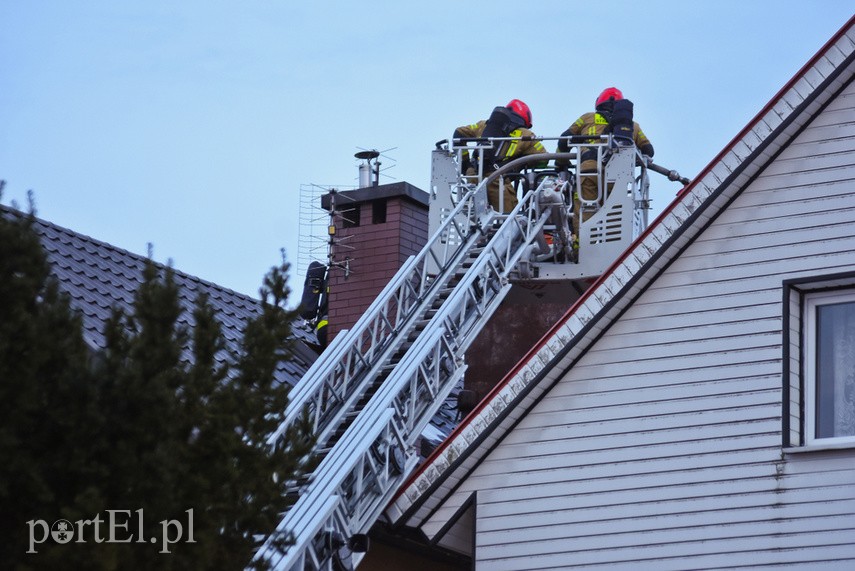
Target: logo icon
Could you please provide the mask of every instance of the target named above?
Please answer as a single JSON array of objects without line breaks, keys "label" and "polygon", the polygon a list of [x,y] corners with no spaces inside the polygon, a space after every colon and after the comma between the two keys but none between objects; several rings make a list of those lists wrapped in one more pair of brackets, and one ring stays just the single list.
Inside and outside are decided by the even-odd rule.
[{"label": "logo icon", "polygon": [[56,543],[63,544],[70,542],[73,538],[74,534],[73,524],[67,520],[62,519],[55,521],[51,527],[51,536]]}]

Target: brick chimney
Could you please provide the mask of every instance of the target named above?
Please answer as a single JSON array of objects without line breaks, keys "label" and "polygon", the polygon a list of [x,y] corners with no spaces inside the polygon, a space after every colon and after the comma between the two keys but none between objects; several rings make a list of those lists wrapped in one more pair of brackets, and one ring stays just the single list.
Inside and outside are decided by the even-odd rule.
[{"label": "brick chimney", "polygon": [[429,198],[427,193],[405,181],[383,185],[368,186],[354,190],[333,192],[322,197],[322,207],[328,211],[335,209],[331,250],[331,260],[333,264],[329,271],[328,333],[330,342],[340,330],[351,328],[408,258],[419,252],[428,239],[428,214]]}]

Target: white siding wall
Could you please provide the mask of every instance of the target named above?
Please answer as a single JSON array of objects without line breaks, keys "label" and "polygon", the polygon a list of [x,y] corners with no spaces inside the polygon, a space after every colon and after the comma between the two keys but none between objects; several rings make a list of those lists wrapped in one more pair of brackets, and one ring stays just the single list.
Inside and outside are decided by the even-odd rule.
[{"label": "white siding wall", "polygon": [[794,453],[782,451],[782,280],[855,270],[855,86],[851,86],[699,237],[487,458],[434,517],[435,526],[473,491],[478,489],[476,555],[478,569],[505,570],[577,568],[646,569],[744,568],[793,562],[812,568],[855,569],[855,450]]}]

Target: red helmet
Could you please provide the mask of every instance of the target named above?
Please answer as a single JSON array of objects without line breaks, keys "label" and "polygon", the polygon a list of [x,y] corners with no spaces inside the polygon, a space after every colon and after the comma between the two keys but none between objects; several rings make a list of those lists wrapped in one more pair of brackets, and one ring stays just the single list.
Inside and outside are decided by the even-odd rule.
[{"label": "red helmet", "polygon": [[600,95],[596,99],[595,107],[613,98],[615,101],[624,99],[621,91],[615,87],[609,87],[602,91]]},{"label": "red helmet", "polygon": [[519,116],[524,120],[526,128],[532,128],[532,114],[527,104],[522,101],[517,99],[513,99],[505,106]]}]

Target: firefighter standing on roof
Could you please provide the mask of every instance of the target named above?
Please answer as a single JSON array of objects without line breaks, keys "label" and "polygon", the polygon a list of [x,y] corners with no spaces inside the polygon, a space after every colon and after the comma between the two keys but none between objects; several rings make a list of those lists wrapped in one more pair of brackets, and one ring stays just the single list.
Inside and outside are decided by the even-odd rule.
[{"label": "firefighter standing on roof", "polygon": [[[600,136],[611,131],[612,117],[615,102],[624,100],[621,91],[613,86],[602,91],[595,101],[595,112],[587,112],[580,117],[560,136],[592,136],[591,143],[601,143]],[[611,189],[606,189],[603,197],[598,197],[598,177],[590,176],[581,176],[581,197],[587,201],[605,200]],[[653,146],[641,129],[638,123],[633,121],[631,139],[642,154],[652,158],[654,152]],[[596,173],[598,169],[596,147],[581,148],[579,173]],[[581,203],[578,196],[574,196],[574,233],[578,240],[579,232]],[[570,145],[566,139],[559,139],[558,152],[568,152]],[[556,160],[556,168],[567,169],[568,160]],[[586,221],[593,213],[586,211],[585,217]]]},{"label": "firefighter standing on roof", "polygon": [[[534,139],[536,135],[531,131],[532,123],[532,114],[527,104],[515,98],[507,106],[495,108],[488,120],[482,120],[474,124],[458,127],[453,134],[453,139],[498,137],[519,139],[510,141],[501,141],[491,149],[485,149],[483,156],[483,173],[484,177],[511,160],[528,155],[546,152],[541,142]],[[513,183],[507,180],[502,190],[503,206],[500,206],[500,193],[498,178],[488,186],[488,202],[495,210],[506,213],[511,211],[518,202]],[[468,175],[477,174],[477,167],[471,162],[468,152],[464,151],[461,171]],[[546,166],[547,160],[532,166],[541,169]]]}]

